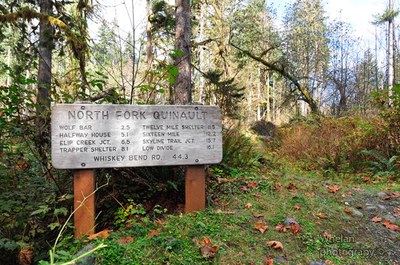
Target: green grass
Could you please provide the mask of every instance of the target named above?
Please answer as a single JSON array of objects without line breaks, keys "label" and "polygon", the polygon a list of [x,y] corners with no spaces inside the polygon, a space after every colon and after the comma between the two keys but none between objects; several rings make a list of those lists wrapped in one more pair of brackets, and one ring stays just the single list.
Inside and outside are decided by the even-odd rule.
[{"label": "green grass", "polygon": [[[363,233],[363,223],[358,219],[344,212],[345,203],[353,187],[363,188],[369,191],[378,191],[383,187],[388,186],[387,182],[374,184],[361,182],[355,176],[339,179],[327,179],[317,172],[305,172],[291,165],[282,166],[278,169],[263,169],[250,172],[215,170],[216,175],[209,180],[209,197],[213,198],[206,210],[192,214],[163,215],[162,223],[147,217],[143,223],[139,217],[129,225],[112,233],[104,242],[107,246],[96,253],[97,264],[263,264],[267,258],[273,258],[276,265],[281,261],[285,264],[307,264],[312,261],[330,260],[334,264],[378,264],[380,258],[357,254],[336,255],[333,250],[348,251],[355,248],[370,249],[374,240]],[[290,230],[284,233],[275,230],[275,226],[282,223],[286,217],[294,217],[301,226],[300,232],[294,235]],[[205,237],[209,238],[214,246],[218,246],[218,251],[210,258],[203,257],[200,249],[204,246],[200,243]],[[270,228],[263,234],[254,228],[255,222],[265,222]],[[283,243],[284,250],[276,250],[266,245],[273,240]],[[336,185],[342,188],[335,193],[330,193],[326,186]],[[399,190],[399,183],[391,183],[391,190]],[[353,236],[345,233],[348,229],[357,229]],[[120,238],[132,237],[132,242],[124,243]],[[216,178],[225,178],[230,180],[219,184]],[[149,236],[150,231],[157,231],[154,236]],[[321,218],[319,214],[324,214],[327,218]],[[263,215],[257,218],[252,214]],[[329,239],[327,235],[334,238]]]}]

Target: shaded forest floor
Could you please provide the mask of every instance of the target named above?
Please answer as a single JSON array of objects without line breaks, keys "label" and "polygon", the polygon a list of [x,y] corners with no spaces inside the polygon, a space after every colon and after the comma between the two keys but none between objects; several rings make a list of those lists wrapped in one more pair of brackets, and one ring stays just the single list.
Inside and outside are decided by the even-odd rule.
[{"label": "shaded forest floor", "polygon": [[103,230],[91,243],[95,245],[102,241],[109,246],[96,253],[96,264],[299,264],[399,264],[400,258],[400,183],[388,179],[372,178],[361,175],[344,175],[328,179],[316,171],[305,171],[287,163],[280,163],[278,168],[273,169],[266,166],[252,172],[233,170],[227,175],[217,168],[212,169],[208,181],[208,188],[214,192],[209,194],[207,210],[193,214],[184,214],[164,215],[161,208],[151,216],[140,211],[138,204],[131,206],[137,210],[125,215],[125,220],[117,231]]}]

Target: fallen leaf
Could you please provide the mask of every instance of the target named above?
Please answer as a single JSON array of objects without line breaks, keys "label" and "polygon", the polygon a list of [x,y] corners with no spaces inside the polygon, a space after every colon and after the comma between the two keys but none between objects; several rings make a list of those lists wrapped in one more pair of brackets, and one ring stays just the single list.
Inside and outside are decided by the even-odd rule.
[{"label": "fallen leaf", "polygon": [[246,203],[245,206],[245,208],[249,208],[248,209],[252,207],[252,204],[250,203]]},{"label": "fallen leaf", "polygon": [[331,193],[335,193],[342,188],[338,185],[334,185],[332,186],[326,186],[329,192]]},{"label": "fallen leaf", "polygon": [[87,236],[88,240],[92,240],[98,238],[105,239],[109,237],[109,233],[113,231],[109,229],[105,229],[101,231],[92,235]]},{"label": "fallen leaf", "polygon": [[247,184],[248,187],[254,189],[258,188],[257,187],[257,183],[255,182],[251,182]]},{"label": "fallen leaf", "polygon": [[400,207],[398,207],[394,209],[393,214],[394,217],[399,217],[400,215]]},{"label": "fallen leaf", "polygon": [[391,192],[389,193],[385,196],[379,197],[383,200],[389,200],[395,198],[399,198],[400,196],[400,192]]},{"label": "fallen leaf", "polygon": [[352,211],[347,208],[344,208],[344,211],[348,214],[352,214]]},{"label": "fallen leaf", "polygon": [[371,178],[367,176],[365,176],[361,178],[364,180],[362,181],[367,182],[371,180]]},{"label": "fallen leaf", "polygon": [[310,194],[310,192],[306,192],[305,195],[305,196],[310,197],[314,197],[316,195],[315,192],[311,192]]},{"label": "fallen leaf", "polygon": [[213,253],[212,253],[210,248],[208,247],[201,247],[200,250],[201,254],[204,258],[208,258],[213,257]]},{"label": "fallen leaf", "polygon": [[252,195],[258,198],[260,198],[262,195],[258,193],[255,193]]},{"label": "fallen leaf", "polygon": [[146,235],[150,238],[152,238],[154,236],[159,235],[159,232],[156,230],[154,229]]},{"label": "fallen leaf", "polygon": [[279,223],[275,228],[276,231],[281,232],[286,232],[287,230],[287,229],[284,224]]},{"label": "fallen leaf", "polygon": [[204,258],[213,258],[218,251],[219,246],[215,246],[211,247],[205,246],[206,247],[201,247],[200,249],[201,253]]},{"label": "fallen leaf", "polygon": [[248,191],[248,188],[244,186],[243,185],[240,189],[243,191]]},{"label": "fallen leaf", "polygon": [[271,258],[266,258],[265,262],[263,263],[266,265],[273,265],[273,259]]},{"label": "fallen leaf", "polygon": [[254,224],[255,229],[260,231],[262,234],[266,231],[267,231],[269,227],[268,226],[265,222],[258,222]]},{"label": "fallen leaf", "polygon": [[224,183],[225,183],[229,182],[229,179],[225,178],[217,178],[217,180],[219,184]]},{"label": "fallen leaf", "polygon": [[294,236],[295,235],[301,230],[301,229],[300,225],[299,225],[295,223],[290,223],[290,228]]},{"label": "fallen leaf", "polygon": [[212,246],[212,243],[210,238],[205,236],[206,237],[202,237],[204,238],[198,242],[200,243],[198,244],[208,246]]},{"label": "fallen leaf", "polygon": [[258,214],[254,213],[253,215],[255,218],[259,218],[265,216],[262,214]]},{"label": "fallen leaf", "polygon": [[383,221],[382,220],[382,218],[377,216],[374,217],[370,220],[376,223]]},{"label": "fallen leaf", "polygon": [[323,234],[324,237],[330,240],[331,238],[332,240],[333,236],[327,232],[325,231]]},{"label": "fallen leaf", "polygon": [[125,237],[121,237],[119,240],[120,243],[122,244],[126,244],[132,242],[133,242],[134,238],[133,240],[133,237],[129,236]]},{"label": "fallen leaf", "polygon": [[204,258],[212,258],[214,257],[216,253],[218,253],[219,246],[217,246],[213,245],[210,238],[205,236],[202,240],[199,241],[199,244],[203,246],[200,248],[201,253]]},{"label": "fallen leaf", "polygon": [[282,184],[280,182],[276,181],[275,180],[274,185],[275,191],[278,192],[282,189]]},{"label": "fallen leaf", "polygon": [[295,210],[300,210],[301,209],[301,205],[300,204],[296,204],[294,207]]},{"label": "fallen leaf", "polygon": [[323,213],[317,213],[316,216],[321,219],[327,219],[327,215]]},{"label": "fallen leaf", "polygon": [[393,231],[400,231],[400,226],[396,225],[392,223],[391,222],[390,220],[386,220],[382,223],[386,226],[385,227]]},{"label": "fallen leaf", "polygon": [[342,196],[343,198],[350,197],[354,194],[350,192],[352,191],[348,191],[347,193],[343,193]]},{"label": "fallen leaf", "polygon": [[231,214],[232,215],[236,214],[236,212],[234,211],[222,211],[221,209],[217,209],[216,212],[217,213]]},{"label": "fallen leaf", "polygon": [[24,160],[23,159],[19,159],[16,164],[15,168],[18,169],[26,169],[30,167],[28,163]]},{"label": "fallen leaf", "polygon": [[294,192],[298,189],[297,188],[293,183],[289,183],[287,187],[287,190],[290,192]]},{"label": "fallen leaf", "polygon": [[159,226],[162,227],[164,226],[164,222],[162,220],[158,219],[154,222]]},{"label": "fallen leaf", "polygon": [[219,248],[219,246],[211,246],[211,250],[213,253],[217,253]]},{"label": "fallen leaf", "polygon": [[270,241],[266,243],[268,244],[267,245],[270,247],[274,247],[272,248],[279,250],[277,249],[283,250],[283,246],[281,242],[277,241]]}]

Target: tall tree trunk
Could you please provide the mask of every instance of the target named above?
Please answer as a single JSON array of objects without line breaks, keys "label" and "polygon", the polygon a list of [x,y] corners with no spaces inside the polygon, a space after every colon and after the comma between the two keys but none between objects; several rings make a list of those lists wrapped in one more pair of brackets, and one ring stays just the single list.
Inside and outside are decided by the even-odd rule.
[{"label": "tall tree trunk", "polygon": [[190,16],[190,0],[175,0],[176,9],[175,13],[176,19],[176,49],[182,51],[184,55],[175,57],[175,64],[178,68],[179,73],[175,80],[175,87],[174,100],[175,104],[186,104],[192,102],[191,93],[191,69],[190,46],[191,29]]},{"label": "tall tree trunk", "polygon": [[[199,24],[200,22],[199,35],[199,41],[203,41],[204,32],[205,16],[205,6],[207,6],[203,3],[200,3],[201,7],[200,8],[200,19]],[[204,73],[205,57],[205,47],[207,46],[200,46],[199,49],[199,66],[200,72]],[[203,102],[203,98],[205,83],[205,79],[202,73],[199,76],[199,89],[198,102],[202,103]]]},{"label": "tall tree trunk", "polygon": [[132,51],[133,49],[132,58],[132,69],[131,76],[132,74],[131,89],[131,96],[130,101],[131,105],[133,103],[132,100],[133,100],[132,95],[135,88],[136,72],[137,72],[136,65],[136,35],[135,16],[135,9],[134,2],[133,0],[131,1],[132,13]]},{"label": "tall tree trunk", "polygon": [[[118,33],[118,43],[119,47],[118,54],[118,59],[121,82],[121,87],[123,95],[123,98],[125,101],[126,97],[126,88],[125,84],[126,82],[124,73],[123,68],[124,64],[123,59],[123,52],[122,43],[121,32],[117,14],[117,9],[115,9],[116,27],[117,25]],[[132,21],[132,27],[134,31],[134,21]],[[133,30],[133,35],[134,37],[135,33]],[[133,45],[133,52],[134,50],[135,49]],[[133,63],[133,68],[134,66],[134,61]]]},{"label": "tall tree trunk", "polygon": [[[388,88],[389,102],[389,106],[393,105],[392,104],[392,98],[393,90],[392,92],[394,80],[394,58],[393,54],[394,48],[394,27],[393,23],[394,17],[390,17],[388,21],[388,51],[387,56],[388,54]],[[394,12],[393,5],[393,0],[389,0],[389,10],[390,12]]]},{"label": "tall tree trunk", "polygon": [[273,81],[273,90],[275,94],[275,102],[277,102],[278,102],[279,106],[276,106],[277,104],[275,103],[275,109],[274,107],[275,115],[275,122],[276,124],[280,124],[281,122],[281,113],[282,95],[282,89],[278,84],[278,88],[275,81]]},{"label": "tall tree trunk", "polygon": [[375,70],[375,78],[376,90],[379,90],[379,74],[378,57],[378,40],[377,27],[375,27]]},{"label": "tall tree trunk", "polygon": [[[151,73],[152,69],[152,65],[154,57],[153,50],[153,40],[151,30],[152,26],[150,18],[152,14],[150,0],[146,0],[147,19],[146,30],[146,51],[147,77],[146,76],[147,85],[152,86],[153,80],[153,74]],[[151,94],[149,98],[150,102],[154,102],[156,97],[156,88],[154,87],[150,92]]]},{"label": "tall tree trunk", "polygon": [[[8,46],[7,51],[7,65],[10,69],[11,63],[11,48],[12,47]],[[8,86],[10,86],[11,80],[10,75],[7,75],[6,84]]]},{"label": "tall tree trunk", "polygon": [[261,119],[261,86],[263,82],[262,73],[261,69],[259,67],[258,69],[258,74],[259,76],[257,84],[257,121],[260,121]]},{"label": "tall tree trunk", "polygon": [[[53,30],[51,26],[48,22],[41,21],[40,24],[39,47],[39,61],[37,83],[38,81],[38,87],[36,101],[37,101],[36,120],[37,135],[36,142],[39,152],[44,162],[46,158],[45,147],[48,142],[49,126],[49,118],[50,100],[49,93],[51,89],[51,76],[52,60],[53,38]],[[50,0],[40,0],[40,12],[43,14],[51,14],[52,8],[52,4]]]},{"label": "tall tree trunk", "polygon": [[[251,87],[249,91],[249,95],[247,101],[247,108],[251,122],[253,121],[253,95],[254,97],[253,92],[253,87]],[[252,74],[251,72],[249,80],[252,80],[253,76],[252,78]],[[257,121],[257,115],[255,118],[255,121]]]},{"label": "tall tree trunk", "polygon": [[272,113],[271,118],[272,122],[276,122],[277,113],[276,104],[276,97],[275,84],[274,80],[272,80],[273,84],[272,82],[271,92],[272,108]]},{"label": "tall tree trunk", "polygon": [[267,88],[266,93],[266,106],[267,110],[266,115],[266,120],[270,122],[271,120],[271,115],[270,96],[270,75],[269,71],[267,71],[266,88]]}]

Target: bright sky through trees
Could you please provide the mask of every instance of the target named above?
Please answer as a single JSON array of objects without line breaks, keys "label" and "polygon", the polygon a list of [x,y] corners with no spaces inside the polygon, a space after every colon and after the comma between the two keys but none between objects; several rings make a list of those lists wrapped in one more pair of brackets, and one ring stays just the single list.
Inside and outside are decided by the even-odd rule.
[{"label": "bright sky through trees", "polygon": [[[327,15],[332,20],[337,19],[351,24],[356,32],[357,37],[361,37],[364,39],[374,39],[375,27],[370,23],[374,20],[374,16],[384,11],[388,4],[386,0],[326,0],[323,1]],[[291,0],[268,0],[267,2],[272,4],[277,9],[279,18],[284,15],[285,6],[294,2]],[[395,6],[399,6],[399,1],[395,1]]]},{"label": "bright sky through trees", "polygon": [[[367,41],[367,45],[373,45],[372,40],[374,39],[375,31],[375,27],[370,23],[374,20],[374,16],[384,11],[387,6],[387,0],[325,0],[324,4],[327,15],[331,20],[338,19],[351,24],[355,31],[356,37],[360,37]],[[103,14],[105,19],[111,22],[116,16],[121,28],[122,33],[126,33],[130,31],[131,27],[132,1],[135,6],[135,24],[138,32],[140,32],[144,29],[146,20],[145,4],[145,0],[125,0],[127,1],[119,0],[108,1],[102,0],[97,0],[105,9]],[[277,10],[278,16],[278,20],[282,18],[285,12],[285,6],[293,2],[292,0],[267,0],[267,3],[272,5]],[[400,6],[400,1],[395,1],[395,8]],[[94,24],[93,28],[95,32],[97,27]]]}]

